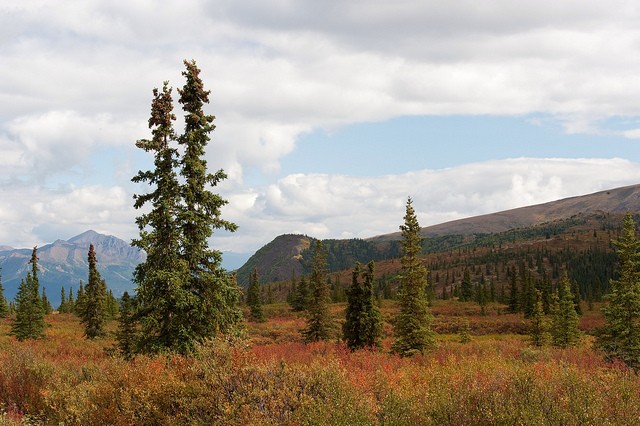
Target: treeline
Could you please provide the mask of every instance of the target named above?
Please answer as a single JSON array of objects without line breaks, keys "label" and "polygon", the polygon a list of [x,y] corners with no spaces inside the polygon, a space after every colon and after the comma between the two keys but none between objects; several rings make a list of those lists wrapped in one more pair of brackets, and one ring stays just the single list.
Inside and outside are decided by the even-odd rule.
[{"label": "treeline", "polygon": [[[326,259],[328,272],[332,272],[351,269],[356,262],[363,264],[374,261],[397,258],[401,256],[401,247],[399,241],[393,241],[377,242],[359,239],[350,239],[346,240],[332,239],[322,240],[322,244],[328,254]],[[311,267],[313,256],[313,247],[301,251],[301,261],[304,273],[307,274],[311,272]]]},{"label": "treeline", "polygon": [[[119,312],[118,303],[111,291],[107,289],[106,281],[101,278],[96,266],[97,262],[94,246],[90,245],[88,254],[89,266],[89,277],[85,287],[81,281],[75,298],[71,288],[67,296],[63,286],[61,293],[61,302],[58,308],[58,313],[72,313],[78,316],[85,328],[85,337],[90,338],[103,337],[106,333],[105,328],[106,322],[115,318]],[[44,286],[40,292],[37,247],[34,247],[30,261],[31,269],[21,281],[15,300],[8,304],[3,294],[3,287],[0,279],[0,317],[14,316],[11,332],[19,340],[44,338],[46,326],[45,315],[50,313],[54,310],[49,301]]]},{"label": "treeline", "polygon": [[[431,350],[435,347],[435,334],[431,329],[432,318],[425,289],[427,281],[427,269],[419,257],[422,250],[419,234],[420,229],[410,197],[406,206],[405,223],[400,228],[402,232],[401,248],[402,256],[402,270],[400,276],[399,311],[394,320],[394,340],[391,351],[402,356],[409,356]],[[306,343],[330,339],[334,333],[330,332],[334,326],[329,314],[328,305],[331,300],[331,279],[328,275],[327,260],[327,251],[322,242],[317,239],[312,248],[311,273],[297,281],[293,277],[288,299],[293,311],[305,311],[307,325],[303,332]],[[342,338],[350,349],[371,348],[381,348],[382,316],[376,303],[374,290],[375,262],[371,260],[364,269],[357,260],[353,268],[351,284],[345,291],[347,305],[345,315],[345,321],[342,327]]]}]

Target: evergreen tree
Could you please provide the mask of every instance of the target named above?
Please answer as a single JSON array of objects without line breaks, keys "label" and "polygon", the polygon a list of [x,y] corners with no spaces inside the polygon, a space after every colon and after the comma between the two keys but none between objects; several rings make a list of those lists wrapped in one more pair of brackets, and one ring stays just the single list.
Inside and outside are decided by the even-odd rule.
[{"label": "evergreen tree", "polygon": [[316,240],[312,264],[312,270],[310,278],[311,301],[308,310],[307,326],[303,332],[306,342],[314,342],[322,340],[328,340],[331,336],[331,319],[328,308],[330,294],[326,278],[327,273],[326,258],[326,252],[320,240]]},{"label": "evergreen tree", "polygon": [[536,289],[536,302],[534,311],[532,316],[530,330],[531,343],[536,346],[546,346],[550,341],[551,337],[549,331],[549,324],[545,316],[542,292]]},{"label": "evergreen tree", "polygon": [[76,308],[75,305],[76,303],[74,299],[72,286],[69,290],[69,293],[67,301],[68,306],[67,308],[67,312],[70,313],[74,313]]},{"label": "evergreen tree", "polygon": [[89,271],[88,281],[84,289],[84,300],[80,314],[81,321],[85,328],[85,336],[89,339],[101,337],[105,336],[105,327],[108,314],[107,309],[107,301],[106,284],[101,280],[99,272],[97,269],[97,262],[96,255],[93,244],[90,244],[88,255]]},{"label": "evergreen tree", "polygon": [[66,299],[66,294],[64,286],[62,286],[61,289],[61,301],[57,311],[60,313],[66,313],[68,305]]},{"label": "evergreen tree", "polygon": [[275,298],[273,290],[273,285],[271,284],[266,286],[266,293],[267,291],[266,298],[266,304],[271,304],[275,303]]},{"label": "evergreen tree", "polygon": [[525,318],[532,318],[533,315],[536,308],[536,289],[531,274],[528,270],[524,275],[522,281],[523,285],[522,294],[521,305],[521,309],[524,314]]},{"label": "evergreen tree", "polygon": [[[348,347],[352,350],[368,347],[381,347],[382,323],[382,318],[379,310],[374,301],[373,283],[374,277],[374,263],[372,260],[367,266],[367,271],[360,271],[360,264],[356,263],[352,276],[352,283],[347,292],[347,297],[346,320],[343,326],[343,337]],[[362,277],[363,282],[359,281]]]},{"label": "evergreen tree", "polygon": [[578,328],[579,318],[575,310],[573,293],[571,293],[569,278],[565,272],[559,284],[559,292],[553,297],[554,301],[552,305],[552,321],[551,332],[553,340],[553,345],[561,347],[574,346],[579,343],[580,333]]},{"label": "evergreen tree", "polygon": [[50,314],[53,310],[53,308],[47,297],[46,293],[46,289],[43,285],[42,292],[41,300],[43,311],[44,309],[45,314]]},{"label": "evergreen tree", "polygon": [[129,295],[127,291],[125,291],[120,302],[119,313],[118,328],[116,333],[117,343],[117,347],[121,355],[126,359],[130,359],[135,352],[136,338],[135,301]]},{"label": "evergreen tree", "polygon": [[233,233],[238,226],[221,218],[221,208],[228,203],[221,196],[210,191],[207,187],[214,187],[227,177],[223,170],[219,170],[214,174],[207,173],[207,165],[204,159],[205,149],[210,139],[209,134],[216,128],[213,124],[214,116],[204,114],[203,105],[209,102],[209,91],[204,90],[204,85],[199,76],[200,72],[194,61],[184,61],[186,69],[182,74],[187,80],[182,89],[178,89],[180,102],[185,113],[185,131],[177,140],[184,150],[180,163],[180,173],[184,180],[180,193],[183,201],[177,217],[181,232],[182,258],[186,263],[189,271],[187,287],[190,297],[190,302],[184,311],[186,314],[187,334],[192,342],[198,342],[214,336],[218,333],[227,333],[239,326],[243,316],[239,308],[240,293],[232,278],[221,267],[221,252],[208,248],[208,240],[214,229],[224,229]]},{"label": "evergreen tree", "polygon": [[310,303],[311,294],[308,282],[303,275],[300,279],[300,283],[296,287],[296,292],[293,304],[293,310],[299,312],[308,310]]},{"label": "evergreen tree", "polygon": [[576,281],[572,279],[571,284],[571,291],[574,297],[574,306],[577,314],[580,316],[582,315],[581,302],[581,298],[578,285]]},{"label": "evergreen tree", "polygon": [[82,281],[80,281],[79,286],[79,288],[77,292],[77,297],[76,301],[74,305],[74,313],[79,316],[81,316],[84,309],[85,296],[84,289],[84,285]]},{"label": "evergreen tree", "polygon": [[16,318],[12,327],[11,334],[15,335],[18,340],[35,339],[44,337],[44,329],[46,325],[44,319],[45,315],[39,290],[37,247],[34,247],[30,263],[32,267],[26,278],[21,281],[16,299],[15,312],[16,310]]},{"label": "evergreen tree", "polygon": [[459,342],[463,344],[469,343],[471,340],[471,329],[469,319],[465,317],[460,320],[458,327],[458,332]]},{"label": "evergreen tree", "polygon": [[4,296],[4,288],[2,284],[1,274],[0,276],[0,318],[4,318],[8,316],[9,314],[9,306],[8,306],[6,298]]},{"label": "evergreen tree", "polygon": [[469,301],[473,299],[473,288],[468,268],[465,268],[462,281],[460,288],[460,301]]},{"label": "evergreen tree", "polygon": [[340,281],[339,276],[336,275],[332,283],[329,277],[329,281],[331,282],[331,299],[333,303],[341,303],[347,301],[347,296],[345,290]]},{"label": "evergreen tree", "polygon": [[426,268],[418,256],[421,251],[421,239],[419,235],[420,229],[411,198],[409,198],[406,205],[406,213],[404,217],[404,225],[399,226],[402,232],[402,246],[404,255],[401,260],[402,266],[400,276],[399,299],[400,311],[395,320],[395,340],[392,345],[392,351],[403,356],[410,356],[416,353],[422,353],[435,347],[435,336],[431,329],[432,317],[424,292],[426,277],[427,273]]},{"label": "evergreen tree", "polygon": [[609,360],[618,359],[637,371],[640,367],[640,243],[636,236],[635,223],[631,214],[627,213],[624,219],[622,232],[618,240],[614,241],[618,257],[618,279],[610,281],[611,291],[607,298],[609,302],[603,308],[605,323],[604,327],[600,330],[597,340],[597,345]]},{"label": "evergreen tree", "polygon": [[[154,153],[155,170],[138,173],[133,181],[154,184],[156,189],[148,194],[136,196],[136,209],[151,203],[151,211],[137,219],[141,237],[133,243],[147,252],[147,260],[137,268],[134,277],[137,287],[137,316],[140,321],[142,339],[137,348],[145,352],[177,351],[183,353],[192,352],[199,343],[220,333],[230,332],[241,324],[242,314],[239,308],[240,292],[232,276],[221,268],[221,252],[209,248],[208,241],[215,229],[236,230],[236,225],[221,218],[221,208],[228,202],[209,190],[227,177],[222,169],[214,174],[208,173],[204,156],[210,133],[214,130],[213,116],[204,114],[203,105],[209,102],[209,92],[205,90],[195,62],[185,61],[186,70],[182,73],[186,80],[184,87],[178,90],[180,102],[185,113],[185,127],[183,135],[175,136],[172,123],[175,119],[170,89],[166,83],[162,92],[155,90],[149,126],[152,130],[153,139],[138,141],[137,146]],[[182,147],[182,158],[170,144],[176,140]],[[181,176],[182,185],[178,178],[176,168]]]},{"label": "evergreen tree", "polygon": [[260,285],[257,270],[255,267],[250,277],[250,282],[249,286],[247,290],[247,304],[250,310],[250,315],[253,320],[257,322],[263,322],[266,320],[264,314],[262,306],[262,299],[260,289]]},{"label": "evergreen tree", "polygon": [[[107,305],[108,317],[109,319],[113,319],[117,317],[119,310],[119,303],[117,299],[115,297],[112,290],[110,289],[109,288],[107,298],[108,302]],[[105,286],[106,288],[106,281],[102,280]]]},{"label": "evergreen tree", "polygon": [[[140,233],[139,239],[135,239],[132,244],[147,252],[146,260],[138,265],[134,273],[139,311],[137,313],[141,326],[139,349],[144,352],[157,352],[168,349],[177,349],[184,352],[189,351],[193,344],[184,311],[191,301],[187,278],[189,275],[187,263],[180,255],[180,229],[177,220],[180,203],[180,186],[176,170],[178,166],[178,150],[170,144],[176,139],[172,123],[176,118],[173,112],[172,90],[165,81],[162,91],[154,89],[150,116],[148,123],[152,136],[151,140],[144,139],[136,141],[136,146],[154,155],[154,171],[140,171],[131,181],[136,182],[146,182],[155,186],[150,193],[134,195],[134,208],[139,209],[146,205],[151,205],[151,210],[136,219]],[[186,338],[188,342],[181,342]]]},{"label": "evergreen tree", "polygon": [[517,278],[515,268],[514,266],[510,272],[509,291],[510,289],[509,295],[508,308],[509,312],[514,313],[519,312],[520,308],[520,304],[518,291]]}]

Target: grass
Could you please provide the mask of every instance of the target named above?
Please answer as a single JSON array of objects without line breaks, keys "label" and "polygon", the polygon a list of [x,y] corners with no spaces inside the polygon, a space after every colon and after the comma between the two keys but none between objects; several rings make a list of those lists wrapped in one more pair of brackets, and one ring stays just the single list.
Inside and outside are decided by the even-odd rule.
[{"label": "grass", "polygon": [[[640,381],[636,374],[616,364],[608,364],[591,346],[592,337],[586,334],[579,347],[566,349],[530,347],[527,336],[520,333],[523,321],[520,316],[503,314],[496,305],[483,316],[475,305],[448,301],[434,305],[434,327],[443,330],[436,350],[424,356],[402,358],[388,354],[392,330],[390,322],[385,323],[385,351],[350,351],[337,340],[305,345],[298,331],[304,327],[304,317],[281,305],[265,305],[266,323],[248,323],[248,339],[234,342],[213,341],[205,344],[197,356],[138,357],[129,363],[108,353],[113,341],[109,339],[90,341],[83,338],[79,322],[73,315],[49,315],[46,340],[19,342],[9,335],[10,320],[0,321],[0,425],[37,424],[91,425],[130,424],[135,425],[178,424],[273,425],[480,425],[519,424],[614,425],[637,424],[640,414]],[[470,343],[460,344],[453,326],[463,316],[470,318],[472,339]],[[598,310],[586,311],[581,325],[587,329],[602,320]],[[389,321],[397,308],[393,302],[385,302],[381,308],[384,317]],[[345,305],[335,304],[331,309],[338,329]]]}]

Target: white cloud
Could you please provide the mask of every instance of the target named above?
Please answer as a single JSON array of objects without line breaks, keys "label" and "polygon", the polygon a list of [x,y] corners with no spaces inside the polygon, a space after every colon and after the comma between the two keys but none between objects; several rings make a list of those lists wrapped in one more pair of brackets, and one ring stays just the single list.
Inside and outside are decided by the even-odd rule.
[{"label": "white cloud", "polygon": [[0,240],[2,244],[20,248],[49,243],[59,238],[66,239],[90,229],[127,239],[132,237],[137,231],[133,220],[136,214],[132,206],[131,196],[123,187],[107,187],[100,185],[60,188],[53,190],[35,185],[17,185],[0,187],[0,195],[4,201],[0,213]]},{"label": "white cloud", "polygon": [[[4,5],[0,20],[3,66],[0,70],[0,114],[8,120],[0,125],[0,135],[9,133],[9,124],[40,117],[43,134],[48,127],[41,118],[73,110],[81,117],[110,117],[113,123],[139,123],[141,128],[149,111],[150,91],[168,78],[174,86],[181,86],[181,59],[197,57],[208,87],[213,90],[212,112],[225,119],[220,131],[222,166],[239,182],[245,168],[257,165],[267,172],[277,171],[279,160],[294,149],[296,138],[303,132],[357,122],[383,120],[403,114],[525,114],[543,111],[563,122],[568,132],[598,132],[597,120],[616,115],[640,115],[640,84],[636,77],[640,62],[640,51],[635,48],[640,32],[638,7],[631,2],[614,7],[596,2],[460,2],[330,2],[319,5],[310,1],[255,4],[247,1],[169,1],[157,8],[154,2],[57,2],[55,8],[42,1],[26,0],[18,4]],[[87,138],[83,127],[66,135],[59,148],[73,149],[78,157],[88,155],[81,149]]]},{"label": "white cloud", "polygon": [[67,172],[75,167],[84,168],[88,167],[87,160],[94,150],[101,147],[120,147],[127,144],[132,144],[136,134],[141,135],[145,130],[139,123],[115,119],[109,114],[99,114],[91,116],[82,115],[75,111],[50,111],[43,114],[21,116],[6,124],[6,134],[0,138],[0,149],[6,154],[1,161],[5,167],[5,175],[22,176],[29,176],[42,178],[61,172]]},{"label": "white cloud", "polygon": [[302,233],[321,238],[369,237],[397,231],[403,217],[406,198],[412,196],[421,226],[428,226],[452,220],[541,203],[637,183],[640,179],[640,164],[621,159],[552,159],[519,158],[506,160],[481,162],[440,170],[429,170],[379,177],[361,177],[299,174],[287,176],[263,190],[254,190],[243,195],[241,204],[233,198],[225,213],[241,227],[237,234],[224,236],[217,241],[222,250],[253,251],[282,233]]},{"label": "white cloud", "polygon": [[[223,217],[241,226],[235,234],[216,230],[212,243],[220,251],[253,252],[282,233],[301,233],[320,238],[365,238],[396,231],[402,220],[406,198],[411,195],[422,226],[579,195],[636,183],[640,180],[640,164],[620,159],[551,159],[519,158],[509,160],[481,162],[440,170],[428,170],[378,177],[358,177],[334,175],[293,175],[284,177],[268,187],[221,193],[230,203],[223,208]],[[0,195],[4,201],[0,209],[0,243],[17,247],[27,247],[73,236],[90,228],[128,240],[138,235],[133,219],[140,213],[133,210],[131,193],[119,186],[90,185],[59,188],[54,191],[38,186],[25,186],[0,187]]]},{"label": "white cloud", "polygon": [[[243,252],[283,232],[305,232],[319,236],[366,236],[395,231],[407,196],[412,195],[425,225],[638,181],[637,164],[620,160],[509,160],[372,178],[301,174],[282,177],[272,185],[249,182],[255,189],[244,188],[248,169],[277,177],[281,159],[295,150],[300,134],[361,122],[383,121],[400,115],[451,114],[515,115],[538,113],[559,121],[568,133],[608,133],[599,127],[608,117],[640,117],[640,49],[640,10],[634,2],[613,5],[591,1],[471,1],[445,2],[403,1],[284,1],[273,2],[176,0],[121,2],[99,1],[89,2],[26,0],[0,4],[0,168],[4,205],[0,209],[0,242],[20,245],[62,229],[100,228],[128,238],[134,232],[129,179],[145,155],[134,151],[134,140],[150,136],[146,126],[152,89],[168,79],[173,87],[182,86],[182,58],[197,58],[207,88],[213,90],[209,111],[218,117],[208,160],[211,168],[225,168],[231,179],[222,185],[232,202],[225,210],[242,227],[237,235],[221,237],[221,243]],[[115,171],[105,179],[95,165],[107,161]],[[629,139],[639,137],[636,122],[627,130],[615,130]],[[121,153],[111,160],[99,156],[110,148]]]},{"label": "white cloud", "polygon": [[623,134],[624,137],[630,139],[639,139],[640,137],[640,129],[629,129],[631,130],[624,131]]}]

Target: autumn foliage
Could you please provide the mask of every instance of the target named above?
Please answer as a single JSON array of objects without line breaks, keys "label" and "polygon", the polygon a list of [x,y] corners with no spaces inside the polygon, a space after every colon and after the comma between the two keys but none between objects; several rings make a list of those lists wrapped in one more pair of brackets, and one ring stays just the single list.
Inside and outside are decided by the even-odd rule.
[{"label": "autumn foliage", "polygon": [[[452,424],[633,424],[640,416],[640,378],[623,364],[607,362],[591,345],[592,337],[586,336],[580,346],[565,348],[533,348],[526,334],[496,334],[476,321],[482,317],[470,303],[450,302],[434,306],[434,325],[456,321],[464,315],[469,321],[472,340],[462,345],[455,333],[439,335],[439,345],[429,353],[408,358],[389,354],[392,328],[388,321],[396,315],[398,305],[385,302],[380,310],[385,320],[382,350],[353,350],[334,340],[305,344],[300,331],[305,325],[304,317],[283,305],[265,305],[266,323],[249,323],[247,340],[213,340],[205,343],[195,355],[139,356],[128,362],[115,354],[113,338],[87,340],[78,318],[70,314],[49,315],[45,339],[20,342],[8,335],[11,319],[0,320],[0,424],[126,424],[133,425],[164,424],[286,425],[319,424],[375,425],[380,424]],[[336,322],[344,317],[345,305],[329,305],[329,312]],[[106,327],[111,337],[117,331],[118,325],[113,321]],[[522,317],[498,315],[516,322]]]}]

